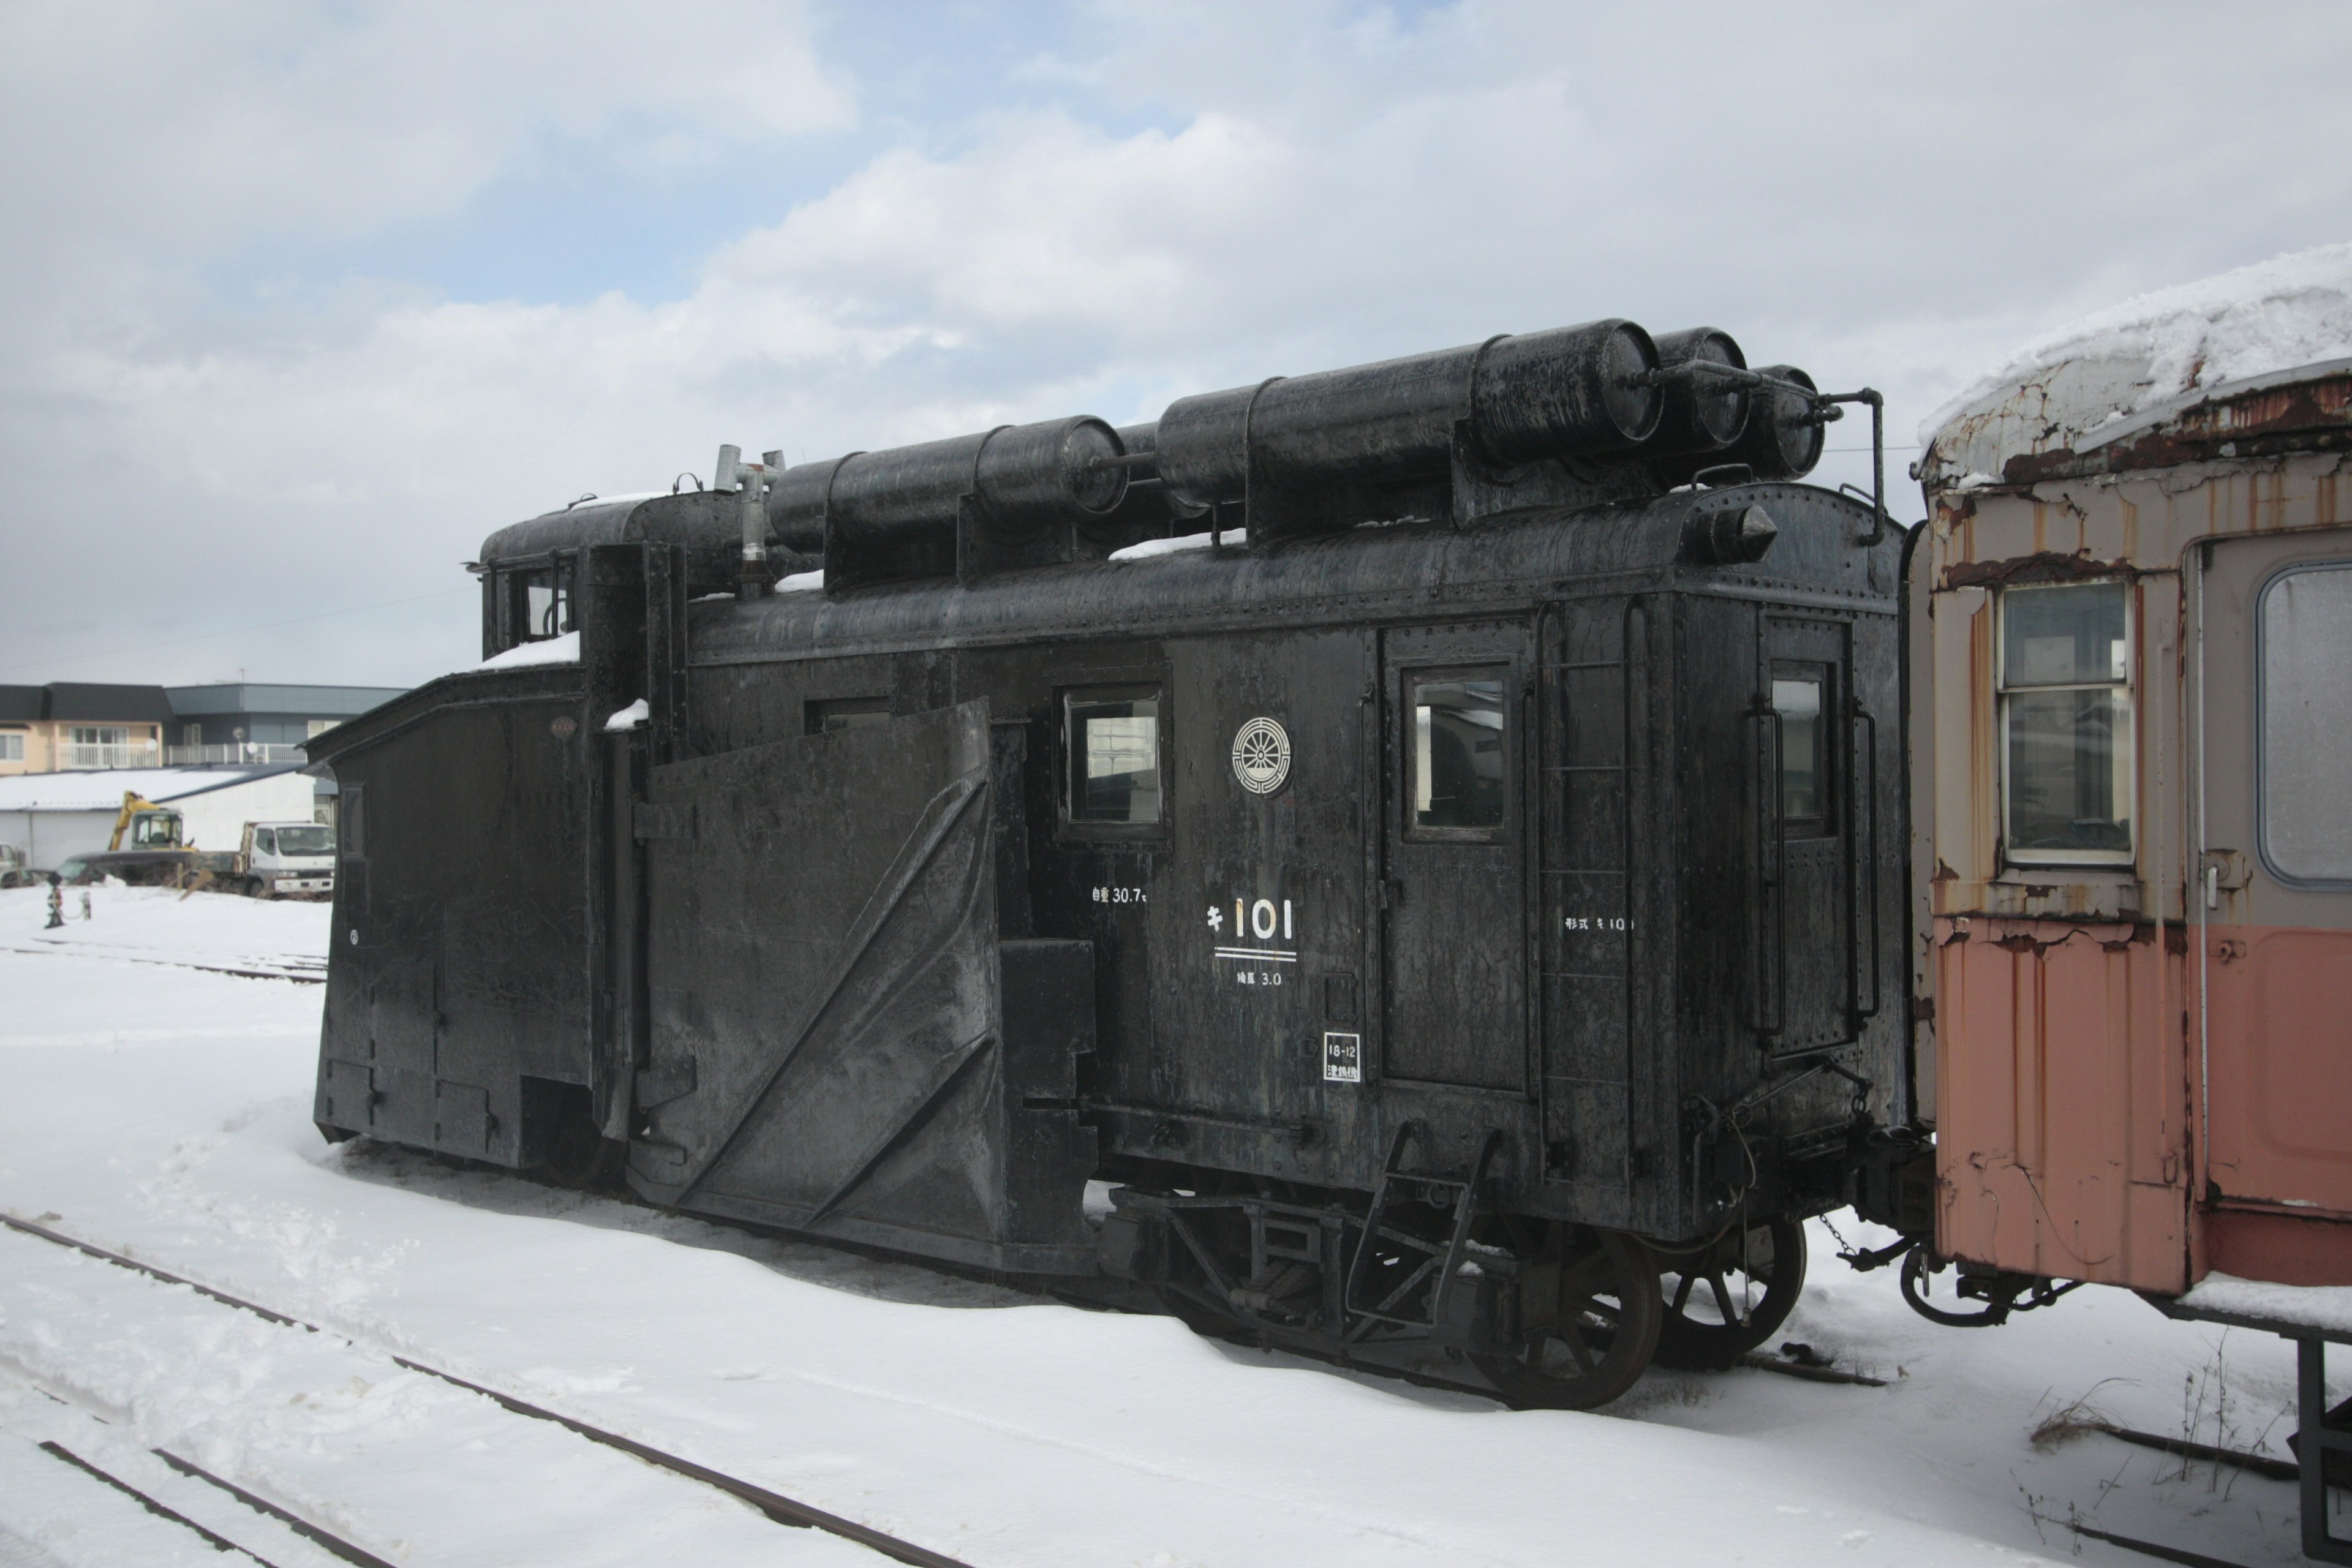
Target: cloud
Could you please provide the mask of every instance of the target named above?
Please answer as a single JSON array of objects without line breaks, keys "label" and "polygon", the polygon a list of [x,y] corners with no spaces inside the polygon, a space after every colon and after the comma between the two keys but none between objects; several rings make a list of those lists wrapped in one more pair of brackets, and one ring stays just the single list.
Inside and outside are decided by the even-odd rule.
[{"label": "cloud", "polygon": [[[2278,151],[2345,144],[2352,103],[2333,86],[2352,13],[2280,5],[2262,28],[2195,9],[1581,7],[1475,1],[1405,17],[1381,7],[1109,5],[1036,19],[1027,65],[952,119],[876,126],[856,107],[893,84],[851,78],[808,13],[714,5],[671,26],[640,12],[573,28],[561,12],[261,7],[211,25],[144,12],[154,38],[31,10],[35,63],[10,50],[0,80],[69,108],[60,63],[121,44],[134,103],[124,128],[76,121],[70,146],[0,190],[45,216],[0,334],[26,349],[0,376],[0,538],[46,603],[0,633],[0,669],[53,658],[60,675],[87,638],[143,643],[148,622],[197,630],[267,620],[257,563],[303,605],[465,588],[453,571],[491,528],[582,492],[661,487],[729,441],[809,458],[1066,411],[1146,417],[1178,394],[1605,315],[1729,328],[1758,359],[1794,359],[1829,383],[1880,384],[1896,432],[2011,342],[2116,297],[2343,235],[2352,164]],[[538,178],[549,147],[591,143],[622,180],[837,145],[865,136],[857,158],[791,205],[750,206],[675,297],[444,298],[394,270],[225,292],[205,268],[303,235],[379,235]],[[116,660],[102,674],[328,671],[342,679],[419,679],[467,656],[472,603],[455,598]],[[122,494],[150,498],[172,587],[136,608],[87,589]],[[952,30],[904,68],[918,80],[954,67]],[[1843,454],[1823,474],[1860,479],[1866,463]]]}]

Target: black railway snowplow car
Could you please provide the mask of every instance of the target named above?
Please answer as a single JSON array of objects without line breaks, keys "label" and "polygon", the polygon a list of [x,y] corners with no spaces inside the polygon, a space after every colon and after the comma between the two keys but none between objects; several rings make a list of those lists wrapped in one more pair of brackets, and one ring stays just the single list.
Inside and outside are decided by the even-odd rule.
[{"label": "black railway snowplow car", "polygon": [[[486,653],[577,632],[577,658],[450,676],[337,731],[321,750],[348,803],[318,1102],[320,1125],[582,1181],[614,1168],[648,1201],[1013,1275],[1110,1276],[1200,1324],[1345,1357],[1469,1361],[1514,1400],[1582,1406],[1615,1396],[1651,1359],[1726,1365],[1778,1325],[1803,1276],[1801,1217],[1843,1203],[1867,1142],[1909,1118],[1895,538],[1876,506],[1799,483],[1837,405],[1791,369],[1748,372],[1728,337],[1601,323],[1179,402],[1153,428],[1067,420],[782,470],[723,456],[717,490],[535,519],[484,546]],[[1087,1182],[1109,1184],[1110,1213],[1084,1213]]]}]

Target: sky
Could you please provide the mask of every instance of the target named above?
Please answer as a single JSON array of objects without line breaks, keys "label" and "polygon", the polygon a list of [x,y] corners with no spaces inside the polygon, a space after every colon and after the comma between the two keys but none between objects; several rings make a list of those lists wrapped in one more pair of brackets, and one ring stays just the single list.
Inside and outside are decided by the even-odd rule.
[{"label": "sky", "polygon": [[[661,5],[215,0],[204,5],[0,0],[0,682],[237,679],[411,685],[478,658],[478,597],[463,568],[488,532],[582,495],[665,489],[730,444],[803,460],[1069,413],[1145,419],[1181,395],[1609,316],[1732,331],[1753,363],[1797,363],[1823,385],[1885,393],[1894,511],[1920,512],[1904,473],[1922,416],[2020,342],[2132,294],[2352,236],[2352,5],[2273,0],[2262,5],[1456,4],[669,0]],[[1817,479],[1867,483],[1867,426],[1847,422]]]}]

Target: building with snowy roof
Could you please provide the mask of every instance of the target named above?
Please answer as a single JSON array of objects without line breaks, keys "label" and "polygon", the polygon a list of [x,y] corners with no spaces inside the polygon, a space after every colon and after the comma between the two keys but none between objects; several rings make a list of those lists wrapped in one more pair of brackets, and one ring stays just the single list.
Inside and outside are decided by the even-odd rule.
[{"label": "building with snowy roof", "polygon": [[312,782],[291,763],[264,766],[69,770],[0,779],[0,843],[16,847],[29,869],[46,872],[75,856],[106,850],[128,794],[181,813],[183,843],[203,849],[236,849],[247,822],[310,821],[314,816]]}]

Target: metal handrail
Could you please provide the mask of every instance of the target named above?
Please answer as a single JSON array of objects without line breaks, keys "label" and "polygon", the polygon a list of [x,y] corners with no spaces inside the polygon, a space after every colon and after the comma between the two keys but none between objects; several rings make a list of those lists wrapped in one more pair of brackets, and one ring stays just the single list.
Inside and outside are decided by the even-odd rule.
[{"label": "metal handrail", "polygon": [[[1879,815],[1877,796],[1876,728],[1874,717],[1855,698],[1850,710],[1853,721],[1867,728],[1868,735],[1863,752],[1868,769],[1867,795],[1861,788],[1849,791],[1849,842],[1862,837],[1851,819],[1864,808],[1862,803],[1867,800],[1868,849],[1864,864],[1868,915],[1866,922],[1866,969],[1869,978],[1870,1005],[1866,1007],[1860,1005],[1860,987],[1855,988],[1853,1001],[1857,1029],[1861,1020],[1871,1018],[1880,1010],[1883,1001],[1879,963]],[[1849,755],[1853,749],[1850,731]]]},{"label": "metal handrail", "polygon": [[1780,789],[1783,763],[1783,726],[1768,691],[1759,693],[1751,716],[1769,725],[1769,762],[1762,784],[1766,805],[1762,818],[1764,842],[1759,845],[1758,866],[1759,899],[1769,896],[1772,915],[1768,925],[1761,907],[1758,912],[1758,1027],[1759,1033],[1774,1037],[1785,1031],[1786,949],[1786,843]]}]

